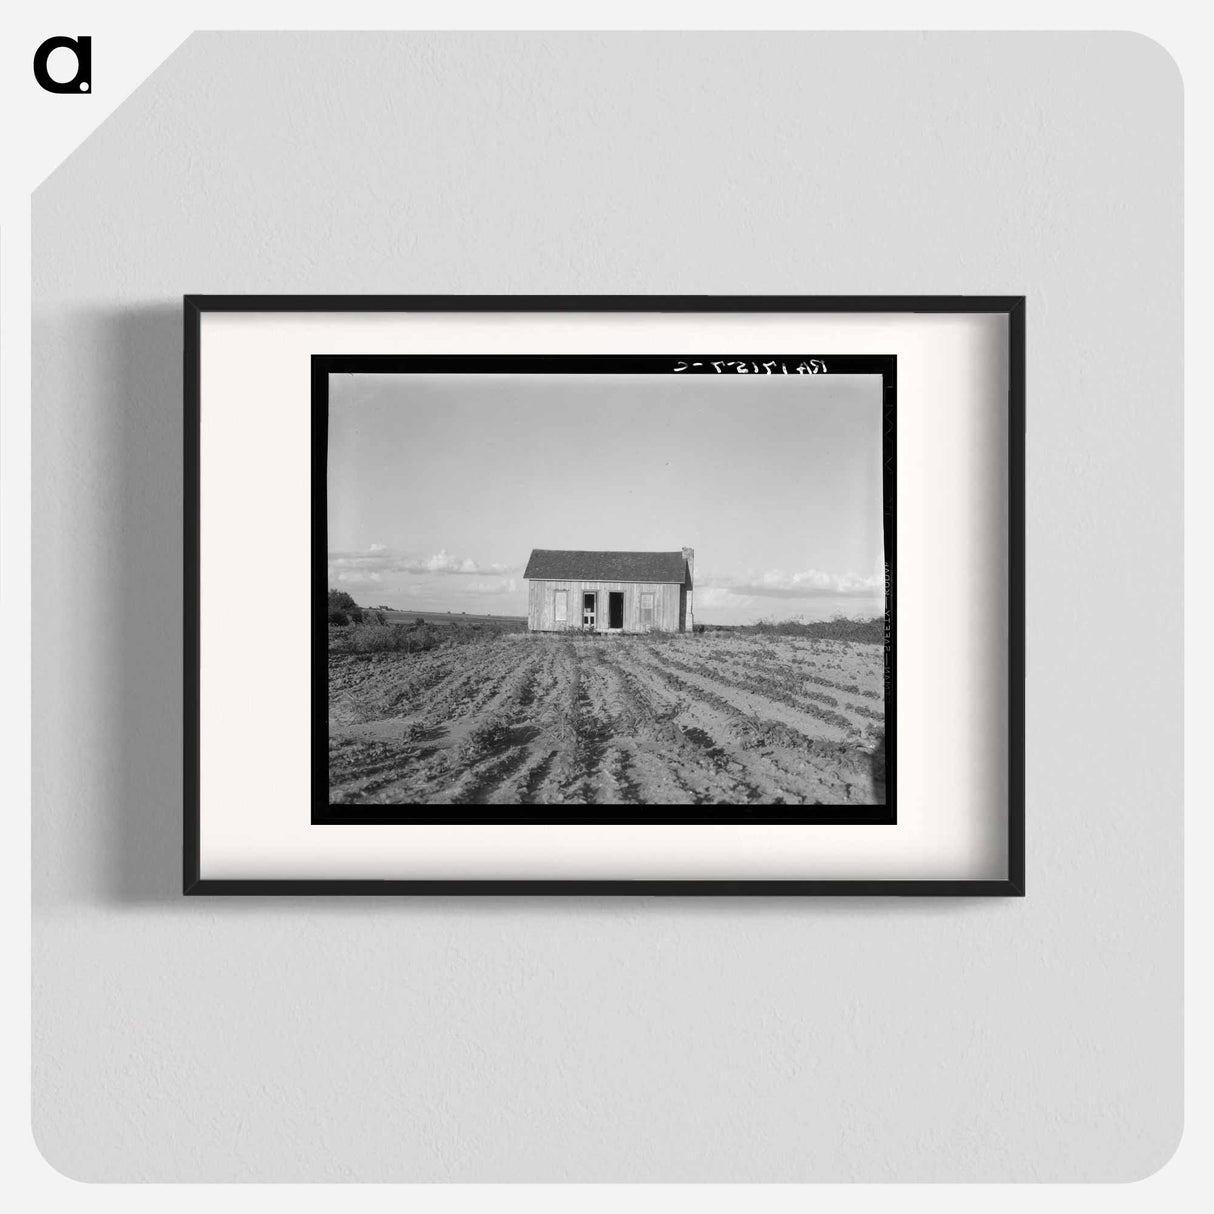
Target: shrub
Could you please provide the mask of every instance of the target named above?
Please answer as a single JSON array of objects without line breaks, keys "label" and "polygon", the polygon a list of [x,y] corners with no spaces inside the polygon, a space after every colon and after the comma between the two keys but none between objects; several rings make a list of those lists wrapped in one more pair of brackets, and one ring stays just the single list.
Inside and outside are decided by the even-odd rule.
[{"label": "shrub", "polygon": [[[466,623],[447,625],[437,625],[421,623],[382,623],[365,620],[338,631],[330,631],[329,648],[330,653],[425,652],[443,645],[459,645],[473,642],[487,644],[494,642],[503,633],[495,629],[483,629]],[[330,623],[336,623],[330,614]]]},{"label": "shrub", "polygon": [[462,756],[468,760],[475,760],[502,749],[510,743],[511,737],[510,725],[505,716],[500,714],[488,717],[476,725],[466,736],[460,748]]},{"label": "shrub", "polygon": [[331,606],[328,612],[328,624],[338,626],[345,626],[349,624],[350,620],[348,615],[345,611],[334,609]]},{"label": "shrub", "polygon": [[813,639],[876,644],[883,643],[885,636],[885,617],[860,618],[856,619],[837,616],[829,620],[806,622],[800,619],[795,619],[780,621],[762,620],[755,624],[736,627],[735,631],[756,635],[761,637],[785,635]]},{"label": "shrub", "polygon": [[404,624],[382,624],[362,622],[354,625],[335,637],[331,634],[329,647],[331,652],[367,653],[400,651],[419,652],[433,648],[438,642],[430,629],[416,630]]}]

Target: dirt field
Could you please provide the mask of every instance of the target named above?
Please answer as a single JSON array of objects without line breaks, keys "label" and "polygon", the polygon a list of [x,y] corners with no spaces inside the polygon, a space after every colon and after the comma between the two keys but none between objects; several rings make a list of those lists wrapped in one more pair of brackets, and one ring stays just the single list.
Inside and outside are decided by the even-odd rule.
[{"label": "dirt field", "polygon": [[884,801],[882,649],[868,644],[719,633],[653,638],[593,638],[504,632],[475,642],[418,653],[342,653],[329,657],[330,783],[332,803],[374,805],[416,802],[439,804],[878,804]]}]

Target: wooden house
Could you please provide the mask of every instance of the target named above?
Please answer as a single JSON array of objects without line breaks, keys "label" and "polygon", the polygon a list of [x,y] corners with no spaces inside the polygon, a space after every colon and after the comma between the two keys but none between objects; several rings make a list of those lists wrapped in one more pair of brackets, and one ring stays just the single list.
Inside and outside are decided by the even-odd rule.
[{"label": "wooden house", "polygon": [[599,633],[641,633],[649,631],[691,632],[693,628],[692,598],[694,565],[693,548],[670,552],[649,552],[533,550],[523,575],[529,582],[528,627],[530,631],[587,631]]}]

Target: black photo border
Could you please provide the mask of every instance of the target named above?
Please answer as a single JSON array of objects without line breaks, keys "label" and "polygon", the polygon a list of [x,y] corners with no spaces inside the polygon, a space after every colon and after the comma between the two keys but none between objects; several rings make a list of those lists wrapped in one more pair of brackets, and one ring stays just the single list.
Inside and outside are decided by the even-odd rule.
[{"label": "black photo border", "polygon": [[[1024,547],[1025,299],[1021,296],[243,296],[188,295],[184,297],[184,724],[183,892],[193,895],[540,894],[947,896],[1024,896]],[[546,880],[202,879],[200,871],[201,813],[199,751],[200,523],[200,473],[201,321],[204,312],[563,312],[714,313],[986,313],[1006,316],[1009,342],[1008,595],[1008,865],[1006,878],[991,880]],[[333,361],[392,362],[398,356],[313,356],[313,398],[319,373],[327,380]],[[896,763],[893,720],[887,723],[887,764]],[[894,558],[892,519],[886,519],[887,559],[892,573]],[[764,820],[807,821],[804,811],[786,818],[766,812]],[[887,619],[896,639],[894,595],[890,595]],[[327,802],[327,724],[324,757]],[[572,356],[551,356],[533,356],[558,361]],[[706,820],[702,812],[686,819]],[[323,561],[319,577],[327,583]],[[829,355],[838,365],[845,356]],[[853,813],[841,821],[858,821]]]},{"label": "black photo border", "polygon": [[[886,802],[875,806],[747,807],[744,821],[749,824],[848,825],[896,825],[896,355],[771,353],[538,355],[344,355],[313,354],[311,361],[311,661],[311,825],[412,825],[432,821],[433,809],[422,805],[331,805],[329,799],[329,758],[327,582],[328,534],[327,458],[330,376],[338,374],[624,375],[734,375],[740,363],[748,374],[796,374],[797,366],[814,366],[813,378],[847,375],[880,376],[882,391],[882,518],[885,558],[884,720],[886,759]],[[658,822],[739,822],[739,806],[681,808],[662,804],[660,816],[634,820],[612,816],[610,823],[642,825]],[[564,807],[540,820],[597,824],[608,820],[588,806],[584,810]],[[460,805],[460,821],[472,824],[502,821],[502,814],[478,815],[476,804]],[[788,368],[786,372],[753,371],[765,365]]]}]

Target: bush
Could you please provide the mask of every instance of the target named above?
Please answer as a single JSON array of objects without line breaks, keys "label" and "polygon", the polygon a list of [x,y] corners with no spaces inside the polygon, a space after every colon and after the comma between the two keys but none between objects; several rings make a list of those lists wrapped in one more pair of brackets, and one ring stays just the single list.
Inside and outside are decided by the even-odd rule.
[{"label": "bush", "polygon": [[885,638],[885,617],[855,619],[837,616],[830,620],[808,622],[798,619],[779,621],[763,620],[753,625],[738,626],[735,631],[763,636],[785,635],[813,639],[875,644],[883,643]]},{"label": "bush", "polygon": [[327,596],[327,617],[330,624],[338,626],[344,626],[350,623],[359,624],[371,618],[373,614],[378,617],[378,622],[383,623],[382,613],[374,613],[362,609],[348,593],[329,589]]},{"label": "bush", "polygon": [[384,624],[363,622],[355,624],[340,634],[329,636],[329,652],[364,653],[404,651],[409,652],[423,652],[435,647],[439,642],[432,629],[418,630],[404,624]]},{"label": "bush", "polygon": [[465,760],[474,761],[505,748],[511,742],[511,730],[509,721],[504,714],[495,714],[477,723],[466,736],[460,748],[462,756]]},{"label": "bush", "polygon": [[334,590],[328,590],[327,605],[329,611],[343,611],[348,612],[358,610],[358,605],[348,593]]},{"label": "bush", "polygon": [[[330,631],[329,648],[330,653],[425,652],[444,644],[457,645],[474,642],[491,643],[502,634],[502,630],[482,629],[477,625],[464,623],[447,625],[437,625],[421,623],[382,623],[366,620],[353,622],[350,626],[339,631]],[[330,623],[336,623],[331,612]]]}]

